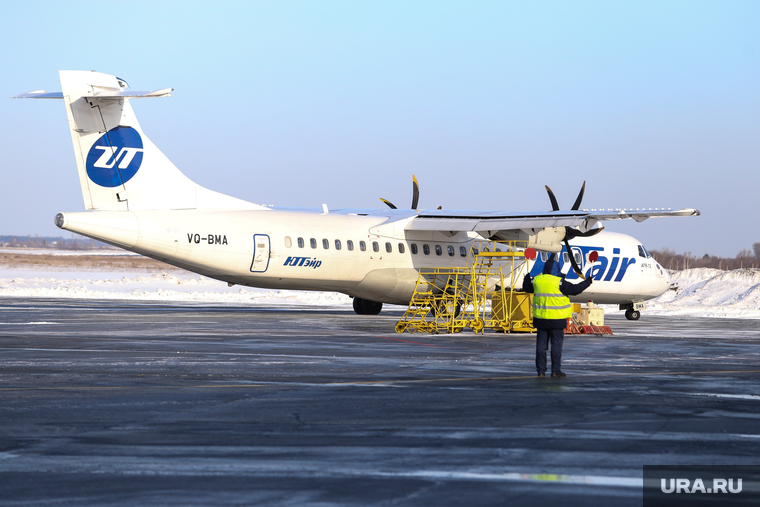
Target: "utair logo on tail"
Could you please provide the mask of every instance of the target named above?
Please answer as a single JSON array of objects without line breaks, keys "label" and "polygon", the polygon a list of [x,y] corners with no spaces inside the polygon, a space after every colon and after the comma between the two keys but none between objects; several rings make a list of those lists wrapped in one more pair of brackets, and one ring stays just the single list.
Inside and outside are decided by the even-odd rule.
[{"label": "utair logo on tail", "polygon": [[87,156],[86,165],[87,174],[90,180],[103,187],[115,187],[127,182],[136,174],[142,164],[143,156],[143,142],[138,132],[130,127],[115,127],[104,134],[93,144]]}]

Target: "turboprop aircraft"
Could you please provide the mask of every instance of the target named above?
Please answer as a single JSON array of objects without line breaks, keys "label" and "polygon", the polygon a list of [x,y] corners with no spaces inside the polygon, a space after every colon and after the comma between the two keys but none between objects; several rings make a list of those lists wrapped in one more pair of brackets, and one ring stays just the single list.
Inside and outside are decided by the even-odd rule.
[{"label": "turboprop aircraft", "polygon": [[[696,209],[666,210],[615,209],[598,211],[580,210],[583,189],[570,210],[561,210],[552,191],[547,187],[553,211],[469,211],[417,209],[418,187],[410,209],[331,209],[326,206],[311,210],[264,206],[209,190],[188,179],[145,135],[131,107],[131,99],[169,97],[173,89],[132,91],[123,79],[102,73],[85,71],[59,71],[62,92],[31,91],[14,98],[63,99],[67,115],[86,212],[58,213],[54,221],[58,227],[225,282],[253,287],[341,292],[353,297],[353,307],[357,314],[378,314],[384,303],[408,305],[422,267],[466,266],[470,248],[477,239],[518,240],[541,253],[531,268],[538,271],[549,253],[560,253],[573,267],[570,277],[593,276],[596,282],[580,298],[621,305],[629,319],[637,319],[644,301],[662,294],[670,286],[667,273],[632,236],[601,232],[597,224],[608,220],[700,215]],[[600,261],[586,266],[589,252],[596,251]]]}]

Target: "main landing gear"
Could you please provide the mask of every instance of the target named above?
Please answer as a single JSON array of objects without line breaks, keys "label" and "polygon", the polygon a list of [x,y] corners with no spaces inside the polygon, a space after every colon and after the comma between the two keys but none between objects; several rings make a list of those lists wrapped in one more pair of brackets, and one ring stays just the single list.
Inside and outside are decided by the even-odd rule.
[{"label": "main landing gear", "polygon": [[365,300],[354,296],[353,301],[353,307],[356,314],[363,315],[378,315],[381,311],[384,304],[376,302]]}]

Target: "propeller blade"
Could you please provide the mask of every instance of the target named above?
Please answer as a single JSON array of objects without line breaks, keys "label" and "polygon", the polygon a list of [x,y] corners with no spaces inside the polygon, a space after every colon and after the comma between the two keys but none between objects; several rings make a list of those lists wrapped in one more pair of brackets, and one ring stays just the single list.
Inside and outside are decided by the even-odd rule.
[{"label": "propeller blade", "polygon": [[599,233],[604,230],[604,226],[600,226],[600,227],[585,232],[580,234],[580,237],[590,237],[595,235]]},{"label": "propeller blade", "polygon": [[571,209],[572,210],[578,210],[585,192],[585,186],[586,182],[584,180],[582,187],[576,200]]},{"label": "propeller blade", "polygon": [[571,250],[569,244],[566,239],[564,242],[572,268],[581,279],[586,279],[576,261],[572,251]]},{"label": "propeller blade", "polygon": [[411,209],[416,210],[418,205],[419,199],[419,185],[417,181],[415,176],[413,174],[413,192]]},{"label": "propeller blade", "polygon": [[566,227],[565,235],[565,239],[569,240],[573,239],[577,237],[591,237],[595,235],[604,230],[604,226],[584,232],[582,232],[574,228]]},{"label": "propeller blade", "polygon": [[553,211],[559,211],[560,209],[556,198],[554,194],[550,188],[549,188],[546,184],[545,187],[548,193],[551,203]]},{"label": "propeller blade", "polygon": [[381,201],[387,205],[392,209],[397,209],[397,208],[394,204],[387,200],[382,198],[380,198]]}]

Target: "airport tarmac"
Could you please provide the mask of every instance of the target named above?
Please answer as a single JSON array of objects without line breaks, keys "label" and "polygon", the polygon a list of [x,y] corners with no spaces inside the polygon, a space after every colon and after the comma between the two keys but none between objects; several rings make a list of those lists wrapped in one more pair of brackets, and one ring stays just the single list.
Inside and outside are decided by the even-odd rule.
[{"label": "airport tarmac", "polygon": [[448,335],[394,334],[393,329],[401,310],[373,317],[312,307],[266,308],[83,300],[3,299],[0,305],[0,503],[5,506],[58,505],[535,505],[548,502],[564,505],[642,505],[642,465],[673,464],[757,465],[760,454],[760,327],[757,320],[685,318],[644,316],[631,323],[618,314],[606,315],[615,337],[568,336],[563,359],[564,379],[535,378],[533,335],[467,334]]}]

